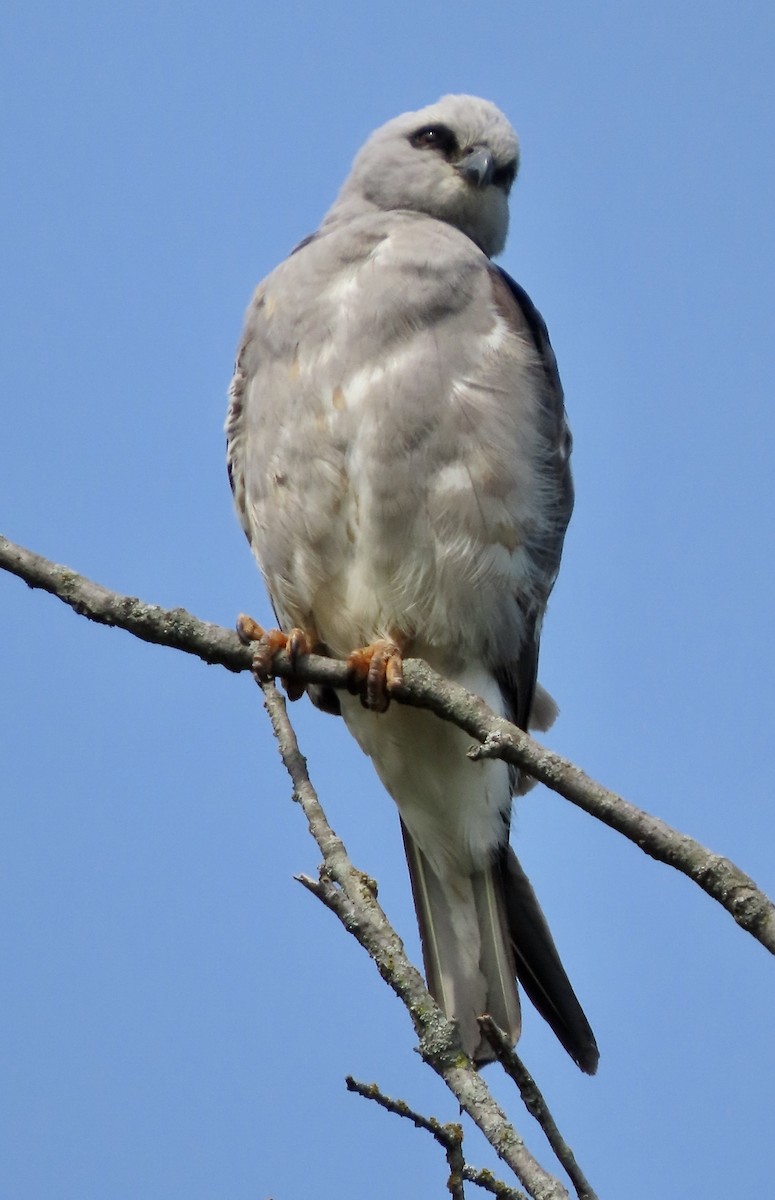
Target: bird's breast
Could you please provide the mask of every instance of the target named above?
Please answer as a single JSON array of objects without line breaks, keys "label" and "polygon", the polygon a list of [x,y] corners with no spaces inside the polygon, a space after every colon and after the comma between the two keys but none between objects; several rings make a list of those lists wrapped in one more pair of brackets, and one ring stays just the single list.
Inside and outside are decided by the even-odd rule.
[{"label": "bird's breast", "polygon": [[276,606],[286,622],[302,624],[311,617],[322,639],[338,654],[395,630],[433,646],[462,646],[521,636],[514,591],[529,584],[530,565],[523,545],[540,507],[533,469],[535,427],[530,417],[533,370],[529,349],[512,336],[489,298],[479,251],[464,256],[450,275],[382,239],[360,260],[321,274],[320,287],[302,292],[288,279],[269,280],[262,314],[264,355],[258,349],[251,385],[252,405],[266,416],[245,456],[252,466],[250,494],[254,543]]}]

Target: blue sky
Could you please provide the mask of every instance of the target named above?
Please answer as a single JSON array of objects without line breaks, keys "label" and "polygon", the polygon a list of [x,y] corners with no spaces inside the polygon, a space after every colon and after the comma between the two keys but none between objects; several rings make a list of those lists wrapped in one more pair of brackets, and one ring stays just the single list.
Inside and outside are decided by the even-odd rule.
[{"label": "blue sky", "polygon": [[[775,650],[771,629],[774,422],[772,72],[775,14],[765,3],[467,4],[316,5],[6,3],[0,81],[3,436],[0,440],[0,529],[8,536],[116,588],[229,625],[242,609],[267,618],[269,606],[232,511],[223,462],[225,394],[244,309],[254,286],[321,219],[363,138],[382,120],[456,90],[494,99],[519,129],[524,153],[503,265],[528,289],[550,325],[574,429],[577,506],[542,645],[542,676],[563,710],[547,742],[627,797],[733,859],[775,894],[771,716]],[[447,1120],[456,1106],[414,1054],[411,1024],[362,952],[292,876],[314,871],[320,857],[290,796],[253,683],[79,619],[55,601],[0,575],[1,812],[0,1197],[69,1200],[444,1196],[445,1163],[429,1138],[344,1091],[348,1072]],[[775,1169],[771,1127],[775,1050],[772,958],[694,886],[541,788],[519,803],[514,835],[602,1047],[599,1076],[583,1078],[531,1012],[520,1047],[600,1197],[766,1195]],[[418,948],[396,817],[367,764],[336,722],[300,704],[293,712],[316,785],[355,862],[378,879],[383,903],[416,958]],[[491,1071],[492,1086],[539,1157],[550,1156],[511,1090]],[[466,1146],[472,1163],[493,1162],[474,1131]]]}]

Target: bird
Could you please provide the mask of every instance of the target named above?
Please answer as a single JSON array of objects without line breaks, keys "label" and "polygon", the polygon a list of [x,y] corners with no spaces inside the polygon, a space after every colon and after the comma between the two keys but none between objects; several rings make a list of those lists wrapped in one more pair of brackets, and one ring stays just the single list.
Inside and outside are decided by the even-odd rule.
[{"label": "bird", "polygon": [[519,167],[520,141],[506,116],[488,99],[454,94],[386,122],[367,139],[318,231],[304,239],[259,285],[248,308],[230,391],[226,426],[228,471],[238,516],[262,573],[280,628],[267,632],[245,617],[240,628],[266,671],[279,648],[346,659],[354,693],[308,687],[316,706],[341,716],[398,807],[429,990],[457,1027],[463,1049],[479,1067],[495,1057],[477,1019],[487,1012],[514,1045],[522,1029],[518,981],[581,1070],[593,1075],[599,1058],[595,1037],[565,971],[534,891],[509,841],[512,802],[533,782],[498,758],[470,759],[468,734],[428,711],[389,702],[407,656],[420,658],[521,728],[548,729],[558,709],[537,680],[539,641],[546,604],[555,582],[574,497],[570,465],[571,441],[557,366],[544,321],[523,288],[491,260],[504,249],[509,221],[508,198]]}]

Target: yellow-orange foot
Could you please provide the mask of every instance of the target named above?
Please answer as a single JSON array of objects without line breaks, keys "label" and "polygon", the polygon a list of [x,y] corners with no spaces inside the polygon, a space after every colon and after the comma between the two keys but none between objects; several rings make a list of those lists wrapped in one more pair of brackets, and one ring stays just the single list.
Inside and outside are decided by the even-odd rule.
[{"label": "yellow-orange foot", "polygon": [[390,692],[403,682],[403,640],[380,639],[369,645],[355,650],[347,658],[348,688],[353,694],[360,694],[363,706],[375,712],[385,712],[390,704]]},{"label": "yellow-orange foot", "polygon": [[[311,653],[313,649],[313,642],[303,630],[293,627],[287,635],[279,629],[264,630],[252,617],[241,614],[238,618],[236,627],[239,638],[245,645],[254,647],[252,670],[256,678],[261,682],[273,677],[274,657],[282,650],[286,650],[293,665],[300,656]],[[283,680],[283,686],[290,701],[296,701],[304,694],[306,684],[293,680]]]}]

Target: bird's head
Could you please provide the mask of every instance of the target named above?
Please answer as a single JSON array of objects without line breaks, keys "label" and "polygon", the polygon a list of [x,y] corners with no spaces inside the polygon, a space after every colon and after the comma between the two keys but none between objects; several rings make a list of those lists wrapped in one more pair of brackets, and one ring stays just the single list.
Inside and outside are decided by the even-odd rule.
[{"label": "bird's head", "polygon": [[408,210],[420,212],[453,225],[472,239],[490,258],[504,248],[508,226],[508,195],[518,169],[519,147],[517,136],[505,116],[492,102],[466,95],[448,95],[426,108],[398,116],[374,132],[358,154],[329,218],[336,218],[365,206],[383,211]]}]

